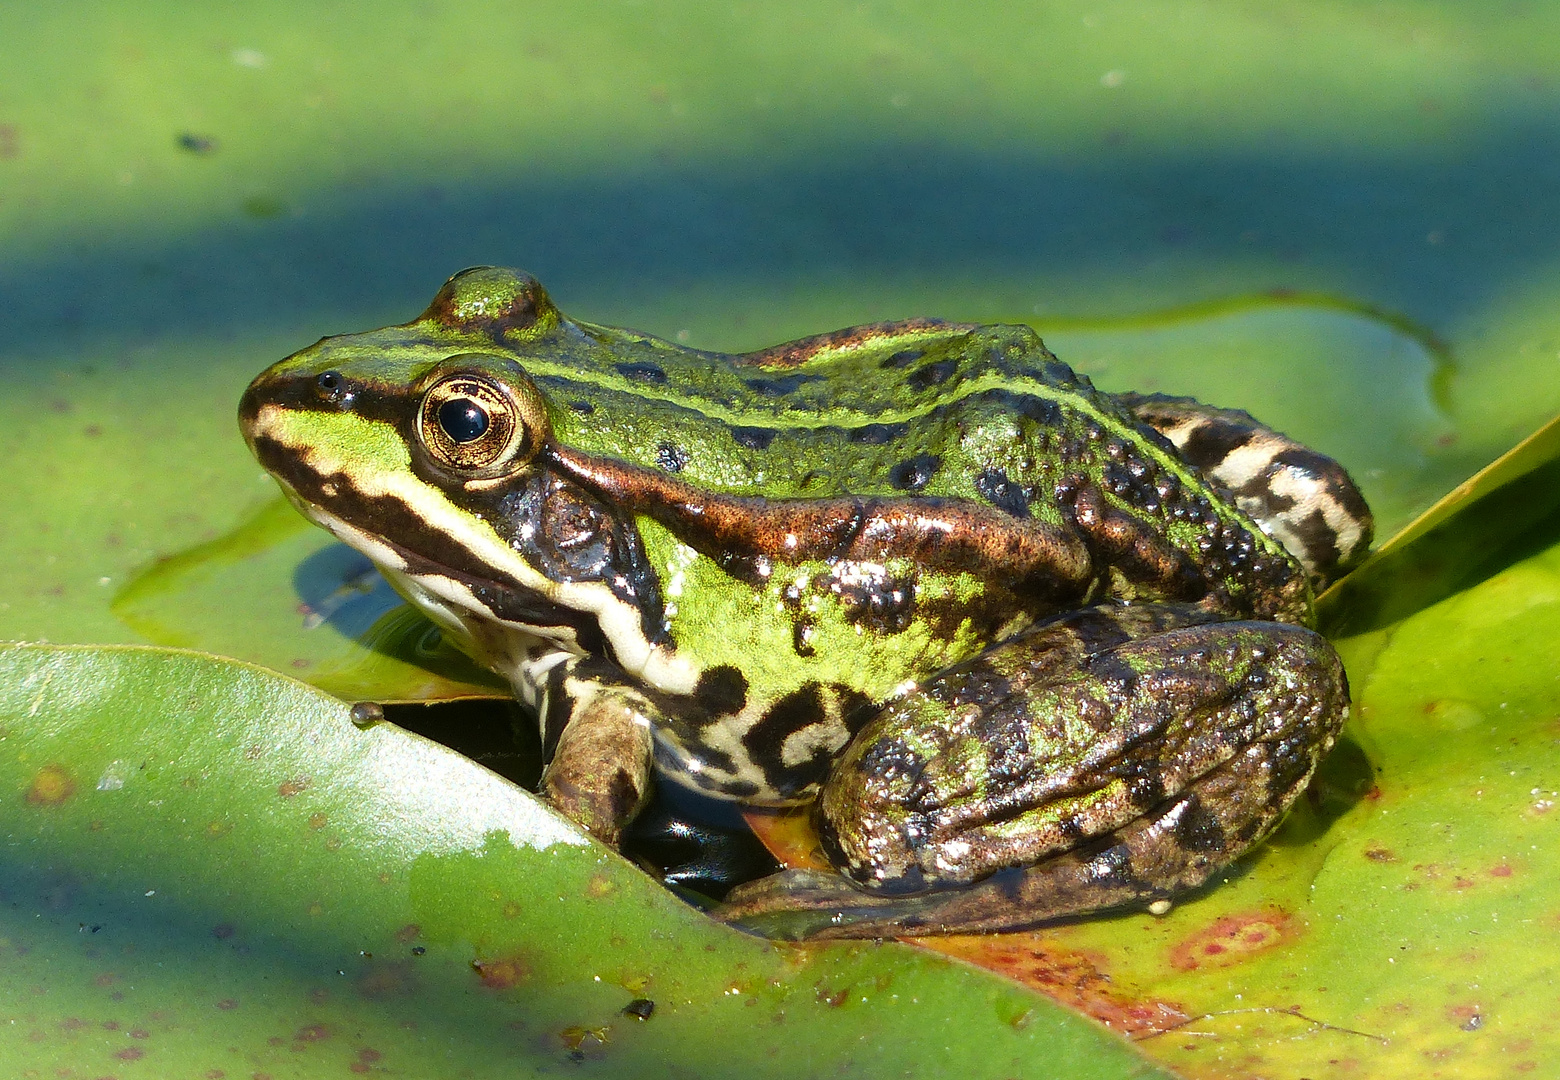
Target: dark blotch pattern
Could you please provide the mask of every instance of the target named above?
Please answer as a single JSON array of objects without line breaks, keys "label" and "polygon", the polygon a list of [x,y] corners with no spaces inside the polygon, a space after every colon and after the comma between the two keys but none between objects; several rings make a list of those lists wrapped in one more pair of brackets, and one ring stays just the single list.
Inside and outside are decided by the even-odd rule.
[{"label": "dark blotch pattern", "polygon": [[673,474],[680,473],[686,466],[688,459],[686,452],[681,448],[669,442],[663,442],[657,447],[656,454],[657,463],[666,471]]},{"label": "dark blotch pattern", "polygon": [[902,423],[889,424],[876,423],[848,429],[847,438],[852,443],[862,445],[885,445],[900,439],[908,433],[909,425]]},{"label": "dark blotch pattern", "polygon": [[1191,432],[1180,452],[1184,459],[1200,468],[1210,468],[1216,466],[1235,450],[1247,444],[1255,433],[1255,424],[1251,427],[1208,422],[1200,425]]},{"label": "dark blotch pattern", "polygon": [[803,384],[820,380],[822,376],[809,373],[797,373],[770,379],[754,379],[744,380],[746,386],[758,394],[769,397],[782,397],[792,393]]},{"label": "dark blotch pattern", "polygon": [[732,715],[740,712],[747,704],[748,682],[741,671],[730,665],[720,665],[709,669],[702,673],[695,687],[694,696],[698,703],[712,715]]},{"label": "dark blotch pattern", "polygon": [[1174,829],[1174,834],[1177,844],[1185,850],[1199,854],[1218,853],[1224,849],[1226,840],[1224,829],[1216,814],[1203,806],[1200,799],[1194,794],[1185,799],[1185,807],[1177,819]]},{"label": "dark blotch pattern", "polygon": [[887,370],[901,369],[921,358],[926,350],[914,348],[897,351],[879,363],[880,368]]},{"label": "dark blotch pattern", "polygon": [[641,793],[633,778],[625,769],[618,768],[609,784],[608,798],[611,820],[620,822],[628,819],[632,810],[638,805]]},{"label": "dark blotch pattern", "polygon": [[760,427],[734,426],[730,430],[734,440],[738,445],[748,449],[762,451],[768,448],[777,434],[776,429]]},{"label": "dark blotch pattern", "polygon": [[974,485],[978,494],[994,507],[1017,518],[1028,518],[1030,514],[1030,501],[1028,495],[1021,486],[1011,481],[1005,471],[994,469],[986,469],[976,479]]},{"label": "dark blotch pattern", "polygon": [[906,384],[914,390],[922,391],[946,382],[957,370],[957,361],[946,360],[927,364],[912,372],[906,379]]},{"label": "dark blotch pattern", "polygon": [[816,682],[809,682],[774,703],[765,714],[743,737],[743,744],[755,765],[762,770],[769,787],[784,797],[793,796],[822,781],[828,771],[832,756],[821,751],[807,761],[789,767],[782,759],[783,745],[793,733],[827,720],[827,710],[821,685]]},{"label": "dark blotch pattern", "polygon": [[639,381],[654,384],[665,384],[667,377],[665,371],[658,365],[647,362],[625,362],[614,365],[617,372],[625,377]]},{"label": "dark blotch pattern", "polygon": [[915,492],[924,489],[933,478],[941,465],[941,457],[929,454],[921,454],[900,462],[891,468],[889,474],[889,482],[896,489],[909,492]]}]

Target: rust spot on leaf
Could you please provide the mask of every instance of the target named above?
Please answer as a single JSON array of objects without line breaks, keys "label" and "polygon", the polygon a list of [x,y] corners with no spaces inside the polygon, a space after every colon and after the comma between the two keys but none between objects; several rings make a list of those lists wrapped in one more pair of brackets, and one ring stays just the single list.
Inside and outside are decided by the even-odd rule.
[{"label": "rust spot on leaf", "polygon": [[475,970],[484,986],[495,990],[507,990],[524,982],[529,979],[531,971],[528,963],[520,955],[486,960],[473,960],[471,966]]},{"label": "rust spot on leaf", "polygon": [[1490,876],[1498,878],[1506,878],[1511,877],[1513,873],[1513,869],[1510,864],[1502,862],[1495,865],[1489,871]]},{"label": "rust spot on leaf", "polygon": [[145,1056],[145,1050],[139,1047],[125,1047],[115,1052],[112,1056],[118,1060],[129,1062],[138,1060]]},{"label": "rust spot on leaf", "polygon": [[278,788],[278,795],[284,798],[290,798],[311,787],[311,778],[307,776],[300,776],[283,782]]},{"label": "rust spot on leaf", "polygon": [[362,997],[372,1000],[380,1000],[411,995],[417,988],[416,974],[409,960],[392,961],[374,961],[367,966],[356,982],[356,989]]},{"label": "rust spot on leaf", "polygon": [[301,1042],[318,1042],[330,1039],[334,1034],[329,1025],[322,1023],[316,1023],[299,1028],[294,1036],[295,1040]]},{"label": "rust spot on leaf", "polygon": [[819,984],[815,984],[816,1001],[833,1009],[843,1005],[849,996],[850,988],[848,987],[836,991]]},{"label": "rust spot on leaf", "polygon": [[1389,863],[1398,861],[1398,856],[1392,850],[1382,846],[1372,846],[1365,849],[1363,854],[1366,859],[1380,863]]},{"label": "rust spot on leaf", "polygon": [[1153,1034],[1184,1024],[1190,1017],[1177,1003],[1139,997],[1105,971],[1103,956],[1067,948],[1047,939],[1044,931],[984,936],[953,936],[917,942],[930,950],[954,956],[1006,976],[1043,993],[1066,1006],[1080,1011],[1128,1036]]},{"label": "rust spot on leaf", "polygon": [[1224,967],[1241,963],[1252,955],[1269,950],[1296,937],[1299,931],[1289,913],[1276,908],[1268,908],[1259,911],[1220,917],[1209,926],[1190,935],[1171,949],[1169,959],[1171,966],[1178,971],[1190,971],[1204,965]]},{"label": "rust spot on leaf", "polygon": [[26,795],[26,801],[32,805],[50,808],[60,806],[72,796],[75,790],[75,782],[63,765],[49,763],[38,770]]}]

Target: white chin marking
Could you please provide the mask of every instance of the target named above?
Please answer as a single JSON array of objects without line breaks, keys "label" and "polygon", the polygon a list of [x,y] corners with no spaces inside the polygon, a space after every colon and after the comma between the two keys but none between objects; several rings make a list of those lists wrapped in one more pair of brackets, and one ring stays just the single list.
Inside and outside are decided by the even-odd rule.
[{"label": "white chin marking", "polygon": [[404,570],[407,565],[405,560],[392,548],[375,537],[358,529],[332,514],[312,504],[307,504],[307,514],[341,541],[361,552],[381,568],[392,570]]}]

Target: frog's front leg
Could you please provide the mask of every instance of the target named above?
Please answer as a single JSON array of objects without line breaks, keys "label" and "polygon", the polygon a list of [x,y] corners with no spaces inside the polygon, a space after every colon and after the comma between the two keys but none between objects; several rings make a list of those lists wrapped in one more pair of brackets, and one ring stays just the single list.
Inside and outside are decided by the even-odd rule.
[{"label": "frog's front leg", "polygon": [[820,835],[840,874],[793,870],[736,890],[720,914],[780,936],[879,936],[1011,929],[1136,902],[1152,902],[1199,885],[1266,835],[1305,785],[1347,715],[1347,685],[1337,656],[1323,638],[1298,626],[1255,622],[1211,622],[1197,609],[1146,605],[1083,611],[995,648],[888,705],[854,740],[820,798]]},{"label": "frog's front leg", "polygon": [[602,665],[588,663],[556,671],[550,680],[544,712],[544,729],[559,730],[556,746],[541,778],[540,793],[544,799],[603,843],[616,846],[625,827],[648,802],[650,795],[654,719],[658,709],[642,692],[614,678]]}]

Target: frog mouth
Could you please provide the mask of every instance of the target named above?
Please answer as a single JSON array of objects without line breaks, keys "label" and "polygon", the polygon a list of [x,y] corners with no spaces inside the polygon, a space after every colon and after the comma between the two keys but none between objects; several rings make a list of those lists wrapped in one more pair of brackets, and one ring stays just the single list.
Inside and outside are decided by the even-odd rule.
[{"label": "frog mouth", "polygon": [[502,623],[516,631],[551,641],[573,653],[602,648],[600,629],[589,614],[558,604],[518,582],[505,582],[437,559],[402,543],[368,531],[298,492],[291,483],[277,478],[286,498],[308,519],[331,533],[336,539],[368,557],[398,591],[437,622],[469,639],[483,637],[471,628],[471,617]]}]

